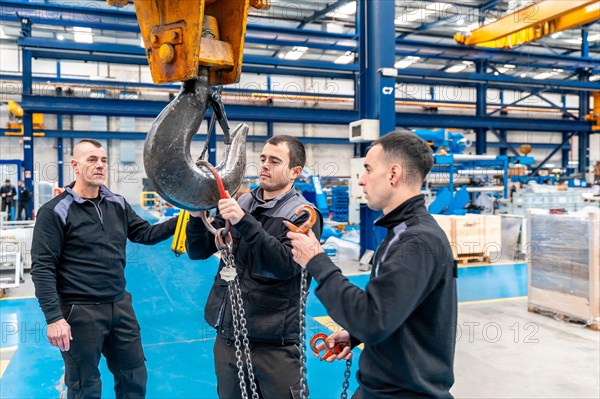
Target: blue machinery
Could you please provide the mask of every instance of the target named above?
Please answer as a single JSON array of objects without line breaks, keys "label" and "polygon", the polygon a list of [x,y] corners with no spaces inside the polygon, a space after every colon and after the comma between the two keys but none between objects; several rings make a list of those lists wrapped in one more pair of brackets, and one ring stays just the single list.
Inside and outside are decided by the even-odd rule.
[{"label": "blue machinery", "polygon": [[[435,200],[429,205],[429,212],[433,214],[443,214],[448,215],[465,213],[465,206],[471,202],[472,193],[492,193],[496,195],[501,194],[503,198],[508,198],[509,190],[508,186],[509,180],[509,164],[532,165],[534,161],[533,157],[521,156],[517,157],[499,156],[453,154],[451,155],[434,155],[435,163],[430,174],[430,180],[435,184],[438,179],[443,179],[443,187],[437,191]],[[473,187],[463,186],[455,192],[455,176],[470,177],[474,177],[482,175],[488,176],[498,175],[502,177],[503,183],[500,189],[488,186]]]},{"label": "blue machinery", "polygon": [[308,182],[297,181],[294,186],[301,191],[305,198],[316,206],[324,218],[328,218],[329,214],[329,208],[327,204],[327,199],[326,195],[323,190],[320,177],[321,176],[313,174],[307,179]]},{"label": "blue machinery", "polygon": [[[229,120],[258,121],[267,123],[268,138],[273,132],[273,123],[347,124],[358,119],[379,119],[381,133],[392,131],[398,126],[410,128],[441,128],[474,129],[476,133],[475,147],[477,155],[486,153],[487,147],[498,146],[502,155],[519,153],[514,149],[521,144],[509,140],[511,130],[538,132],[563,132],[563,141],[558,146],[547,143],[532,143],[533,147],[551,148],[562,153],[564,165],[568,160],[569,138],[578,136],[579,172],[585,171],[589,163],[589,136],[592,124],[584,119],[589,110],[589,92],[600,89],[600,84],[589,82],[589,76],[600,71],[600,62],[590,55],[586,29],[582,30],[582,56],[566,54],[536,54],[534,63],[529,52],[464,47],[452,44],[432,43],[409,39],[407,32],[397,37],[394,31],[395,2],[358,0],[355,34],[331,33],[313,30],[275,27],[271,25],[249,24],[246,42],[279,46],[300,46],[338,50],[342,53],[358,50],[358,63],[345,65],[305,60],[292,61],[275,57],[244,56],[243,73],[279,74],[353,80],[357,88],[354,110],[282,107],[278,106],[227,105]],[[26,184],[31,189],[32,183],[34,137],[31,117],[36,112],[61,115],[101,115],[155,117],[167,103],[160,101],[102,99],[48,95],[33,88],[36,82],[54,82],[69,85],[58,76],[32,77],[32,59],[55,59],[60,71],[60,60],[147,65],[142,47],[96,43],[88,44],[33,38],[31,32],[34,25],[73,26],[129,32],[139,32],[134,12],[120,10],[34,2],[0,0],[0,20],[21,23],[22,38],[18,39],[22,57],[23,75],[0,75],[3,81],[23,81],[21,104],[24,110],[24,164]],[[475,102],[453,101],[476,109],[475,115],[402,112],[396,112],[396,102],[409,102],[415,99],[395,96],[394,89],[396,85],[429,85],[433,98],[419,101],[434,106],[440,101],[435,88],[458,86],[476,88]],[[473,60],[477,68],[475,73],[450,74],[440,71],[411,68],[394,70],[395,56],[410,56],[451,61]],[[505,62],[543,69],[561,68],[572,73],[572,79],[540,80],[502,75],[494,76],[487,73],[486,69]],[[544,103],[540,108],[563,112],[564,119],[505,117],[496,114],[506,108],[523,106],[520,102],[532,96],[542,99]],[[59,124],[56,130],[45,130],[45,137],[61,138],[92,136],[99,139],[144,139],[145,132],[94,132],[65,130]],[[520,91],[526,86],[531,94],[508,105],[501,100],[499,107],[488,108],[486,94],[488,89]],[[93,86],[119,85],[125,91],[145,84],[122,82],[94,81]],[[572,114],[573,108],[566,105],[566,95],[576,95],[580,98],[579,116]],[[348,144],[346,139],[306,138],[305,143]],[[363,206],[361,217],[363,226],[370,226],[376,216]],[[374,248],[371,231],[361,231],[363,248]],[[562,105],[543,97],[544,93],[556,93],[562,96]],[[500,143],[487,143],[485,138],[488,131],[497,136]],[[301,23],[301,27],[326,14],[319,12]],[[366,146],[358,143],[355,147],[356,156],[364,155]],[[72,84],[90,85],[90,80],[69,79]],[[482,13],[499,2],[478,7]],[[341,0],[329,6],[329,10],[348,1]],[[264,142],[265,138],[254,136],[248,140]],[[264,94],[273,94],[272,88],[268,88]],[[427,30],[428,26],[424,25],[418,31]],[[283,41],[279,35],[289,38]]]},{"label": "blue machinery", "polygon": [[465,150],[471,146],[471,143],[466,139],[462,133],[453,132],[448,129],[427,130],[421,129],[417,129],[412,131],[425,141],[429,142],[435,152],[439,152],[443,151],[449,154],[462,154]]}]

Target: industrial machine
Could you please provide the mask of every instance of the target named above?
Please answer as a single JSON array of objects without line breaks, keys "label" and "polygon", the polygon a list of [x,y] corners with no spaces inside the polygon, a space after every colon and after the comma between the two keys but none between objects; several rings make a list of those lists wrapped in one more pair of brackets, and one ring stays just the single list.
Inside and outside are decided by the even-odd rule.
[{"label": "industrial machine", "polygon": [[295,188],[301,191],[304,197],[310,202],[315,205],[325,219],[329,217],[329,208],[327,204],[327,197],[323,190],[320,176],[316,174],[312,173],[309,174],[308,170],[303,171],[303,176],[294,183]]},{"label": "industrial machine", "polygon": [[[5,128],[13,130],[18,130],[18,132],[6,132],[5,134],[8,136],[23,136],[23,127],[22,120],[24,112],[22,107],[16,102],[11,100],[6,101],[2,101],[2,103],[7,105],[9,113],[8,123]],[[44,129],[44,119],[43,114],[37,113],[32,114],[33,124],[33,130],[40,130]]]},{"label": "industrial machine", "polygon": [[413,131],[416,134],[424,140],[427,141],[432,148],[434,152],[444,154],[461,154],[471,146],[471,142],[460,132],[453,132],[448,129],[438,129],[434,130],[418,129]]}]

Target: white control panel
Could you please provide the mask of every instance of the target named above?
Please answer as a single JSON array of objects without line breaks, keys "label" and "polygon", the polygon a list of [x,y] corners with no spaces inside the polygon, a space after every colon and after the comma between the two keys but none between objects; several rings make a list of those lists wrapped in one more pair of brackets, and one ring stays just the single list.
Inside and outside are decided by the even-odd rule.
[{"label": "white control panel", "polygon": [[379,120],[373,119],[363,119],[356,121],[349,123],[349,142],[370,142],[378,139],[380,134],[379,129]]}]

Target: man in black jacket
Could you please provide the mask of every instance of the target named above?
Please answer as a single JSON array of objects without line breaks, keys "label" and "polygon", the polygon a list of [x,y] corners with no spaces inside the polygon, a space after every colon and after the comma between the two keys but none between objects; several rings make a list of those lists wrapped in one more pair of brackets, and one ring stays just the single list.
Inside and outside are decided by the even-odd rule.
[{"label": "man in black jacket", "polygon": [[64,192],[41,207],[38,213],[33,235],[32,250],[32,278],[35,285],[35,292],[48,324],[47,333],[49,342],[60,349],[65,363],[65,380],[68,398],[101,398],[101,381],[98,366],[101,354],[105,356],[108,367],[114,376],[116,398],[145,398],[147,374],[139,327],[132,305],[132,295],[126,291],[125,268],[127,239],[137,243],[155,244],[173,236],[177,217],[153,226],[136,214],[124,198],[111,192],[104,185],[107,172],[107,155],[99,142],[87,139],[74,146],[72,164],[76,179]]},{"label": "man in black jacket", "polygon": [[[18,181],[19,188],[19,192],[17,214],[16,219],[19,220],[30,220],[29,213],[29,204],[31,200],[31,192],[27,189],[23,180]],[[23,213],[25,214],[23,219],[22,218]]]},{"label": "man in black jacket", "polygon": [[7,212],[7,220],[12,220],[12,209],[14,205],[14,201],[16,196],[16,191],[15,187],[11,183],[11,179],[5,179],[5,185],[0,188],[2,212]]},{"label": "man in black jacket", "polygon": [[[388,233],[378,248],[374,257],[370,281],[364,291],[350,283],[324,253],[314,237],[292,233],[287,234],[292,239],[294,259],[311,274],[318,283],[316,294],[334,320],[345,329],[329,336],[329,343],[350,342],[352,348],[362,341],[365,345],[360,360],[357,378],[360,385],[353,398],[451,398],[449,391],[454,382],[453,369],[457,317],[456,268],[449,243],[444,233],[426,209],[423,196],[420,192],[423,181],[433,164],[433,158],[427,143],[412,133],[393,132],[375,141],[367,154],[364,165],[365,171],[359,181],[370,209],[383,210],[383,215],[374,225],[387,228]],[[337,359],[350,358],[350,347],[338,355]]]},{"label": "man in black jacket", "polygon": [[[297,139],[290,136],[275,136],[267,141],[260,156],[260,187],[236,199],[221,199],[218,205],[220,216],[212,223],[220,228],[226,219],[232,223],[233,250],[247,324],[254,373],[260,397],[281,399],[297,397],[300,391],[299,314],[301,269],[293,260],[290,240],[285,236],[288,229],[282,221],[290,220],[297,226],[306,220],[305,214],[299,217],[294,214],[297,208],[308,203],[293,187],[295,179],[300,175],[306,159],[304,145]],[[205,307],[205,320],[218,331],[214,346],[214,360],[220,398],[241,398],[241,392],[235,353],[233,319],[228,293],[228,284],[217,273]],[[187,226],[187,252],[191,259],[206,259],[216,252],[214,238],[202,224],[198,213],[193,213]],[[320,214],[313,228],[315,235],[320,237],[322,222]],[[222,260],[218,271],[224,267]]]}]

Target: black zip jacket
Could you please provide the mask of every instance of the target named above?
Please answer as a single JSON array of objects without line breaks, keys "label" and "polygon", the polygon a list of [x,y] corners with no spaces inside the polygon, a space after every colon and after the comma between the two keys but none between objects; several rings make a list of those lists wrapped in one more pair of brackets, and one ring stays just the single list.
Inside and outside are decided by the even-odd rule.
[{"label": "black zip jacket", "polygon": [[11,204],[15,198],[15,197],[17,193],[15,187],[11,185],[7,186],[4,183],[0,188],[0,194],[5,194],[5,197],[2,197],[2,201],[3,199],[7,204]]},{"label": "black zip jacket", "polygon": [[20,190],[19,195],[19,199],[20,203],[25,204],[29,202],[31,198],[31,192],[25,187],[21,187]]},{"label": "black zip jacket", "polygon": [[376,221],[375,225],[387,228],[388,233],[375,254],[370,280],[364,290],[351,284],[325,254],[319,254],[308,263],[307,269],[318,283],[316,294],[334,320],[349,332],[353,339],[353,346],[362,341],[365,345],[359,363],[357,377],[366,398],[418,398],[422,397],[451,398],[449,391],[454,382],[453,369],[457,317],[456,268],[449,243],[444,233],[431,215],[427,213],[422,194],[408,200],[391,212]]},{"label": "black zip jacket", "polygon": [[124,294],[126,285],[124,271],[126,260],[126,251],[127,239],[137,243],[156,244],[174,235],[177,217],[160,224],[152,225],[137,215],[123,197],[113,193],[104,186],[100,186],[99,199],[96,204],[91,200],[81,198],[70,186],[61,194],[42,206],[38,212],[33,234],[32,249],[32,267],[31,274],[35,287],[35,292],[47,322],[51,323],[63,318],[59,305],[102,303],[117,302]]},{"label": "black zip jacket", "polygon": [[[298,218],[294,213],[298,207],[309,203],[293,189],[278,197],[268,201],[262,200],[262,189],[258,188],[243,196],[237,201],[246,214],[231,230],[233,241],[233,250],[243,300],[249,338],[253,341],[286,344],[298,343],[299,328],[300,266],[294,262],[291,250],[291,242],[286,235],[289,230],[282,222],[288,219],[298,226],[307,219],[303,214]],[[217,273],[205,306],[205,320],[212,326],[226,339],[234,339],[231,310],[226,282]],[[208,232],[200,219],[191,217],[187,226],[187,253],[191,259],[207,259],[217,251],[214,242],[214,236]],[[312,230],[319,238],[322,230],[322,218],[317,210],[318,218]],[[221,228],[225,222],[218,216],[212,224]],[[221,260],[219,271],[225,266]]]}]

